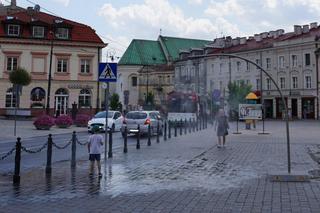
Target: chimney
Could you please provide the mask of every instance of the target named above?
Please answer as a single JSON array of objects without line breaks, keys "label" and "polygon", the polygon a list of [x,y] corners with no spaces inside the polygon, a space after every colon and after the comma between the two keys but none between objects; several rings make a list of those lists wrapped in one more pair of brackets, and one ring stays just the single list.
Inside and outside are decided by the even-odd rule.
[{"label": "chimney", "polygon": [[16,7],[16,0],[11,0],[11,6]]},{"label": "chimney", "polygon": [[278,29],[277,32],[278,36],[279,36],[283,35],[285,31],[282,29]]},{"label": "chimney", "polygon": [[260,34],[256,34],[255,33],[254,38],[256,41],[256,42],[260,42],[262,39],[262,38]]},{"label": "chimney", "polygon": [[268,37],[272,37],[271,38],[275,36],[276,32],[277,31],[269,31]]},{"label": "chimney", "polygon": [[247,41],[246,37],[241,37],[240,40],[240,44],[246,44],[246,39]]},{"label": "chimney", "polygon": [[302,34],[302,27],[299,25],[294,25],[294,32],[297,36],[298,35]]},{"label": "chimney", "polygon": [[232,40],[232,45],[235,46],[239,45],[240,43],[240,38],[238,37],[233,39]]},{"label": "chimney", "polygon": [[303,25],[303,33],[308,33],[309,31],[309,25]]},{"label": "chimney", "polygon": [[263,39],[264,39],[268,37],[268,32],[265,32],[261,33],[262,40]]},{"label": "chimney", "polygon": [[314,23],[310,23],[310,29],[318,28],[317,27],[317,22],[312,22]]}]

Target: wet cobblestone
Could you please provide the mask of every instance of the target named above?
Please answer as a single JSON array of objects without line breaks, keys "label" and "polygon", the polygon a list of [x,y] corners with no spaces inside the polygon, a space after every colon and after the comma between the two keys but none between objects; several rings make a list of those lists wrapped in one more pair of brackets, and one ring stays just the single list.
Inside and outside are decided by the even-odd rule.
[{"label": "wet cobblestone", "polygon": [[[229,135],[226,149],[217,149],[214,145],[216,139],[212,128],[204,131],[180,137],[148,147],[144,143],[139,151],[130,146],[128,155],[118,152],[114,152],[114,158],[103,164],[103,178],[88,178],[88,162],[84,160],[77,163],[77,168],[72,172],[69,162],[54,164],[52,169],[53,173],[51,177],[45,177],[44,168],[38,168],[21,175],[21,187],[13,187],[11,183],[11,176],[0,176],[0,212],[69,212],[73,211],[82,212],[320,212],[320,182],[314,179],[309,183],[281,183],[271,182],[266,179],[266,174],[271,171],[287,170],[285,138],[281,135],[277,134],[266,136],[259,136],[255,134]],[[307,151],[309,145],[315,145],[318,141],[306,136],[306,140],[301,142],[297,139],[292,138],[292,163],[293,171],[307,171],[317,169],[319,164],[312,160]]]}]

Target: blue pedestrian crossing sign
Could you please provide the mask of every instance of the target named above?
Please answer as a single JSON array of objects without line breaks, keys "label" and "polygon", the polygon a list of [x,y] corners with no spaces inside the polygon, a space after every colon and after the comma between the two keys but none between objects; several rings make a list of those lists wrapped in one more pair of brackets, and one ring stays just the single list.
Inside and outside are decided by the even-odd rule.
[{"label": "blue pedestrian crossing sign", "polygon": [[117,63],[99,63],[99,74],[98,78],[99,82],[116,82],[117,80]]}]

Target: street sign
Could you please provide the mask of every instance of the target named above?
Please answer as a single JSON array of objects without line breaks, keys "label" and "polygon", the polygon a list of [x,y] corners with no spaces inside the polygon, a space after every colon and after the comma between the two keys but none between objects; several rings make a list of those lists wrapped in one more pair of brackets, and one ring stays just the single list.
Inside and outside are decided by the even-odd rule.
[{"label": "street sign", "polygon": [[108,86],[107,83],[103,82],[101,86],[103,89],[107,89]]},{"label": "street sign", "polygon": [[99,66],[99,73],[98,78],[99,82],[116,82],[117,80],[117,63],[100,63]]},{"label": "street sign", "polygon": [[239,120],[245,120],[247,119],[258,120],[262,119],[262,111],[261,104],[239,104]]}]

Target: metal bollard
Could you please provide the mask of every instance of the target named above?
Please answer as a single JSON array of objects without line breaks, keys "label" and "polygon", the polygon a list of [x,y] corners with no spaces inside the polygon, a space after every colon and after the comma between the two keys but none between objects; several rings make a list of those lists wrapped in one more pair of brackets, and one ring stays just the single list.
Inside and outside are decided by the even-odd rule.
[{"label": "metal bollard", "polygon": [[175,120],[174,127],[174,137],[177,137],[177,122]]},{"label": "metal bollard", "polygon": [[49,134],[47,145],[47,162],[45,172],[47,174],[51,174],[52,170],[51,163],[52,165],[52,134]]},{"label": "metal bollard", "polygon": [[73,131],[72,138],[72,142],[71,153],[72,151],[71,156],[72,154],[71,159],[71,168],[75,168],[76,166],[76,133],[77,132]]},{"label": "metal bollard", "polygon": [[185,119],[184,124],[184,133],[186,136],[187,132],[187,127],[188,129],[187,123],[187,119]]},{"label": "metal bollard", "polygon": [[127,126],[125,126],[124,133],[124,147],[123,152],[126,153],[127,153],[128,149],[127,148]]},{"label": "metal bollard", "polygon": [[138,124],[137,130],[138,128],[137,136],[137,140],[136,149],[140,149],[140,125]]},{"label": "metal bollard", "polygon": [[156,142],[159,143],[160,141],[159,137],[160,133],[160,129],[159,122],[157,124],[157,131]]},{"label": "metal bollard", "polygon": [[180,120],[180,129],[179,127],[180,131],[180,137],[182,134],[183,122],[181,118]]},{"label": "metal bollard", "polygon": [[148,128],[148,140],[147,145],[150,146],[151,146],[151,127],[149,123]]},{"label": "metal bollard", "polygon": [[165,121],[164,124],[164,141],[168,140],[167,139],[167,121]]},{"label": "metal bollard", "polygon": [[113,133],[111,129],[109,131],[109,147],[108,154],[108,158],[112,158],[113,156],[113,151],[112,153],[113,145],[113,136],[112,135]]},{"label": "metal bollard", "polygon": [[189,133],[191,133],[192,123],[191,117],[189,120],[188,127]]},{"label": "metal bollard", "polygon": [[19,136],[17,139],[16,146],[15,161],[15,165],[13,179],[13,183],[16,184],[20,183],[20,170],[21,154],[21,139]]},{"label": "metal bollard", "polygon": [[168,139],[171,139],[171,127],[172,125],[170,120],[168,123]]}]

